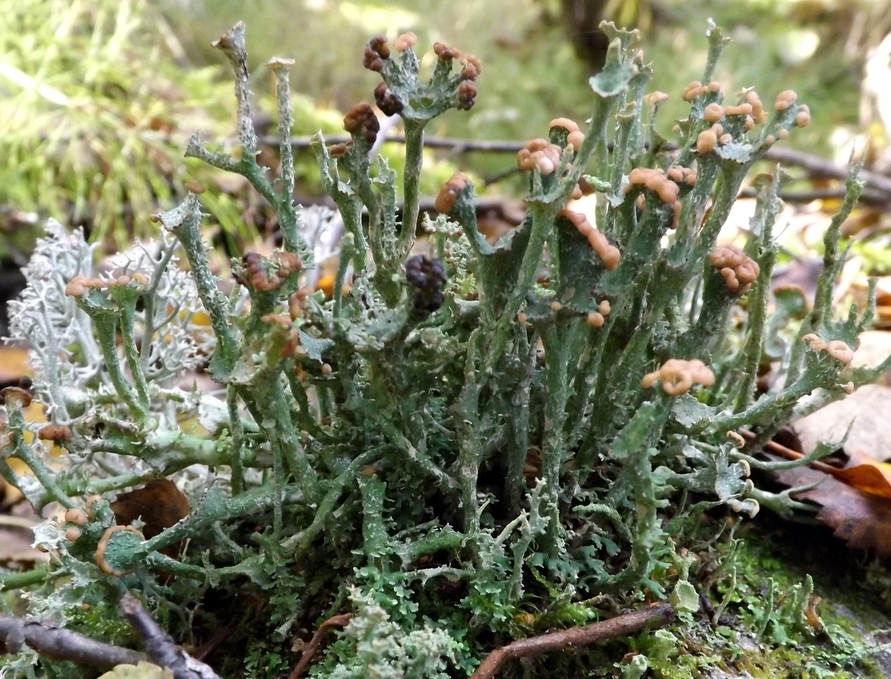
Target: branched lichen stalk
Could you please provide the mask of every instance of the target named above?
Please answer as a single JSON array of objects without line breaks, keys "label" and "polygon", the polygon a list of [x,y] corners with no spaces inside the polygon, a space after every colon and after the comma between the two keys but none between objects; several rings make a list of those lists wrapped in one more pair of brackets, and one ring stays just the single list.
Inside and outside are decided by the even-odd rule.
[{"label": "branched lichen stalk", "polygon": [[245,22],[239,21],[228,31],[211,44],[225,54],[233,69],[237,108],[238,134],[245,156],[255,158],[257,153],[257,140],[252,121],[251,95],[249,87],[249,75],[247,65],[247,54],[245,40]]},{"label": "branched lichen stalk", "polygon": [[291,66],[295,63],[293,59],[275,57],[267,63],[276,76],[276,92],[278,124],[280,143],[281,189],[277,213],[279,218],[285,250],[303,255],[306,251],[306,246],[298,231],[299,219],[293,197],[295,178],[293,152],[290,139],[292,123],[289,76]]},{"label": "branched lichen stalk", "polygon": [[300,441],[299,434],[292,422],[285,393],[278,374],[265,376],[250,390],[254,401],[264,416],[258,421],[266,433],[275,455],[280,455],[287,464],[297,483],[307,498],[314,499],[317,494],[317,475]]},{"label": "branched lichen stalk", "polygon": [[126,302],[121,304],[121,332],[125,358],[136,389],[137,398],[142,410],[147,412],[150,402],[148,390],[148,384],[136,343],[136,338],[134,325],[135,321],[135,299],[132,303]]},{"label": "branched lichen stalk", "polygon": [[404,197],[402,225],[398,240],[398,253],[403,257],[408,253],[414,240],[418,220],[420,191],[420,178],[423,161],[423,149],[424,127],[425,121],[418,122],[410,119],[404,120],[406,142],[405,151],[405,166],[403,180]]},{"label": "branched lichen stalk", "polygon": [[211,371],[217,379],[225,380],[233,367],[238,354],[238,345],[229,326],[228,301],[218,286],[216,278],[210,268],[205,246],[201,238],[200,228],[201,212],[197,195],[190,193],[186,201],[181,205],[167,212],[158,213],[158,218],[165,228],[171,231],[183,246],[200,299],[208,313],[217,344],[211,364]]},{"label": "branched lichen stalk", "polygon": [[142,297],[144,307],[144,330],[140,350],[140,360],[145,370],[145,364],[149,359],[155,334],[155,299],[158,289],[177,248],[177,241],[171,239],[161,256]]},{"label": "branched lichen stalk", "polygon": [[557,323],[551,323],[546,329],[543,336],[547,359],[546,370],[547,400],[545,406],[544,431],[542,449],[542,473],[545,483],[545,487],[542,496],[544,504],[543,513],[548,519],[547,536],[548,548],[552,550],[556,547],[560,526],[559,496],[561,485],[561,473],[566,452],[564,426],[566,419],[566,407],[569,395],[568,390],[570,386],[567,372],[569,356],[567,337],[570,329],[564,324],[558,327]]},{"label": "branched lichen stalk", "polygon": [[117,351],[116,336],[118,321],[118,315],[100,311],[91,315],[97,328],[97,337],[103,357],[105,367],[119,397],[126,403],[137,420],[144,423],[147,413],[147,404],[138,399],[120,364]]},{"label": "branched lichen stalk", "polygon": [[334,510],[336,504],[341,497],[347,485],[356,479],[358,474],[363,467],[373,464],[381,454],[381,448],[376,448],[364,452],[357,456],[344,471],[335,478],[329,485],[325,495],[319,505],[312,522],[305,530],[297,534],[290,540],[285,542],[283,546],[286,552],[293,551],[295,559],[300,559],[312,545],[315,540],[322,531]]},{"label": "branched lichen stalk", "polygon": [[230,425],[232,445],[232,452],[230,461],[231,475],[231,484],[233,496],[241,493],[243,489],[243,469],[241,457],[241,449],[244,442],[244,427],[241,420],[238,405],[237,391],[234,385],[228,385],[226,399]]},{"label": "branched lichen stalk", "polygon": [[520,327],[517,334],[518,349],[517,356],[522,362],[523,374],[511,398],[513,414],[508,423],[509,444],[506,448],[506,471],[504,489],[510,515],[519,514],[522,487],[524,481],[523,472],[529,447],[530,408],[530,392],[537,362],[535,346],[526,340],[526,328]]},{"label": "branched lichen stalk", "polygon": [[[40,503],[39,510],[44,505],[53,500],[57,501],[65,508],[72,508],[75,504],[59,484],[52,469],[45,464],[31,449],[25,441],[21,433],[24,422],[17,422],[21,416],[21,411],[14,411],[10,415],[10,425],[15,429],[19,429],[13,435],[15,439],[15,446],[11,456],[19,459],[26,464],[40,483],[46,493],[46,500]],[[15,485],[21,490],[20,483]],[[6,479],[12,483],[12,479]],[[7,466],[4,459],[4,466]]]}]

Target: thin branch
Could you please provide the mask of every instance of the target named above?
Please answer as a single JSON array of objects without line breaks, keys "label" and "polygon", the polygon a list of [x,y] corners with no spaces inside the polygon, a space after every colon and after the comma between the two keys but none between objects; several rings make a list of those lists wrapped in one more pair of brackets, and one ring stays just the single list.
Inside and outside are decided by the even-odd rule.
[{"label": "thin branch", "polygon": [[[788,460],[796,461],[809,456],[782,445],[775,441],[771,440],[764,443],[764,449]],[[807,464],[810,468],[833,476],[844,470],[832,466],[818,460],[813,460]],[[755,433],[742,427],[739,432],[744,438],[750,441],[756,438]]]},{"label": "thin branch", "polygon": [[319,626],[308,645],[306,647],[299,661],[290,674],[288,679],[297,679],[309,665],[325,634],[328,630],[337,627],[341,628],[347,625],[352,618],[352,614],[341,614],[333,616],[325,621]]},{"label": "thin branch", "polygon": [[99,642],[79,633],[36,620],[0,614],[0,654],[6,653],[13,654],[18,653],[25,645],[37,651],[40,655],[53,660],[65,660],[109,670],[119,664],[136,664],[147,659],[145,654]]},{"label": "thin branch", "polygon": [[[848,175],[848,168],[808,153],[793,149],[773,146],[764,155],[764,159],[781,163],[786,166],[801,167],[811,175],[844,180]],[[507,140],[474,140],[440,137],[426,137],[423,142],[426,148],[451,150],[456,154],[471,152],[496,153],[516,153],[523,148],[526,142]],[[891,194],[891,178],[871,171],[863,170],[860,175],[867,187],[883,194]],[[291,145],[294,149],[310,147],[312,136],[298,136],[291,139]],[[258,138],[258,144],[268,146],[279,146],[279,138],[273,135],[265,135]],[[326,142],[333,144],[350,142],[351,138],[346,135],[326,137]],[[405,135],[390,135],[383,141],[387,143],[405,144],[406,139]],[[677,145],[667,143],[660,148],[665,151],[677,150]]]},{"label": "thin branch", "polygon": [[152,618],[135,597],[128,593],[123,596],[120,602],[121,611],[142,639],[148,654],[156,663],[172,670],[176,679],[222,679],[210,667],[187,654],[176,645],[173,640]]},{"label": "thin branch", "polygon": [[[516,153],[524,146],[525,142],[498,140],[469,140],[440,137],[425,137],[423,143],[424,147],[452,150],[456,153],[471,152]],[[312,136],[297,136],[291,138],[291,146],[295,149],[310,148]],[[274,135],[264,135],[258,137],[258,144],[264,146],[279,146],[279,138]],[[348,135],[325,136],[325,142],[330,145],[349,142],[353,139]],[[382,140],[382,143],[389,143],[406,144],[406,135],[396,134],[388,136]]]},{"label": "thin branch", "polygon": [[646,628],[658,628],[668,625],[674,620],[675,610],[669,603],[662,603],[643,610],[637,611],[604,621],[516,641],[491,652],[473,674],[470,679],[490,679],[495,676],[505,662],[515,658],[535,656],[557,651],[589,645],[606,639],[634,634]]}]

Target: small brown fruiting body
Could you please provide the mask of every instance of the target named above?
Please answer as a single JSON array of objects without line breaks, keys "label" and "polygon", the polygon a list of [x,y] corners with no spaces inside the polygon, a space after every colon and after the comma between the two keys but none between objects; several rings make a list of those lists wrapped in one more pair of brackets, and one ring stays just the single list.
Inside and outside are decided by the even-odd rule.
[{"label": "small brown fruiting body", "polygon": [[368,42],[363,57],[363,65],[366,69],[377,72],[383,71],[383,65],[384,61],[390,58],[390,50],[385,36],[381,35],[377,35]]},{"label": "small brown fruiting body", "polygon": [[369,144],[374,144],[380,129],[380,124],[370,105],[362,103],[354,106],[348,110],[343,120],[344,129],[353,137],[362,139]]},{"label": "small brown fruiting body", "polygon": [[434,209],[441,214],[446,214],[450,212],[461,191],[465,189],[469,182],[467,175],[462,172],[456,172],[441,188],[434,202]]},{"label": "small brown fruiting body", "polygon": [[37,433],[37,437],[42,440],[56,441],[67,440],[71,437],[72,433],[70,427],[64,425],[52,424],[47,424],[40,428]]},{"label": "small brown fruiting body", "polygon": [[608,242],[606,237],[589,222],[584,214],[566,209],[557,212],[557,217],[563,217],[570,221],[576,228],[589,242],[592,248],[598,255],[608,271],[612,271],[617,267],[621,257],[620,250]]},{"label": "small brown fruiting body", "polygon": [[670,359],[664,363],[660,369],[647,374],[641,379],[641,387],[650,389],[657,380],[661,382],[663,390],[666,394],[674,396],[686,393],[695,383],[707,387],[714,386],[715,378],[714,373],[701,361],[697,359],[690,360]]},{"label": "small brown fruiting body", "polygon": [[401,113],[404,108],[404,104],[389,88],[383,81],[376,86],[374,92],[375,102],[380,110],[387,116],[395,115]]},{"label": "small brown fruiting body", "polygon": [[713,266],[718,269],[725,281],[728,289],[738,296],[745,294],[757,278],[760,272],[760,268],[757,262],[744,253],[740,248],[732,245],[718,246],[712,253],[710,259]]}]

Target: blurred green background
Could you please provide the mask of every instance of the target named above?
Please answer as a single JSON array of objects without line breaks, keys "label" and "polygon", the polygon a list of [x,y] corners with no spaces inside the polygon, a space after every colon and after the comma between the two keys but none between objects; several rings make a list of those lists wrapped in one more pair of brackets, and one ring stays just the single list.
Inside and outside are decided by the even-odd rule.
[{"label": "blurred green background", "polygon": [[[20,260],[28,248],[27,226],[51,215],[71,225],[83,225],[110,250],[150,231],[146,216],[158,206],[167,207],[184,193],[183,182],[196,179],[209,189],[203,198],[215,224],[237,245],[267,227],[265,212],[238,178],[228,177],[181,157],[189,134],[199,128],[206,140],[231,139],[234,133],[234,104],[226,62],[209,44],[236,21],[245,19],[258,115],[273,113],[271,75],[263,65],[273,55],[294,57],[295,135],[340,134],[342,111],[358,101],[370,101],[378,76],[361,68],[362,45],[374,34],[417,33],[416,49],[432,64],[432,43],[439,40],[483,59],[477,105],[469,114],[451,112],[428,127],[428,135],[485,140],[521,140],[544,135],[549,119],[560,115],[582,120],[588,115],[588,77],[595,72],[605,49],[596,26],[604,18],[641,30],[645,57],[656,69],[652,88],[673,94],[662,116],[664,134],[683,109],[678,93],[689,81],[699,78],[705,62],[707,20],[711,16],[733,40],[719,66],[719,78],[728,93],[753,85],[768,103],[779,90],[794,88],[813,111],[813,124],[789,139],[793,146],[829,157],[836,155],[857,131],[865,131],[872,138],[874,158],[880,160],[886,137],[874,94],[862,94],[865,59],[891,30],[889,4],[867,0],[491,0],[452,2],[421,0],[0,0],[0,203],[0,258]],[[514,166],[511,154],[430,152],[425,190],[433,194],[439,182],[458,166],[487,178]],[[309,197],[320,192],[309,152],[298,153],[298,194]],[[519,187],[509,179],[488,189],[509,196]],[[398,170],[399,147],[383,150]]]}]

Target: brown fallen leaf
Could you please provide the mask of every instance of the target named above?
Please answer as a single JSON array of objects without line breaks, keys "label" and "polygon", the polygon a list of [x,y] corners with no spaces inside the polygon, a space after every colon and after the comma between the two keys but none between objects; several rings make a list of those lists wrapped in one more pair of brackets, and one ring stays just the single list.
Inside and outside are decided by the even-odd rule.
[{"label": "brown fallen leaf", "polygon": [[891,459],[891,438],[888,434],[891,417],[891,387],[880,385],[864,385],[848,397],[830,404],[810,415],[795,422],[792,426],[801,443],[802,452],[809,453],[821,442],[840,442],[849,426],[850,432],[844,446],[845,453],[852,456],[858,455],[865,459],[870,458],[880,461]]},{"label": "brown fallen leaf", "polygon": [[[875,549],[880,555],[891,555],[891,465],[854,454],[849,457],[846,468],[836,468],[824,462],[813,462],[808,466],[774,472],[773,477],[782,484],[792,488],[814,485],[812,489],[795,494],[795,499],[811,501],[821,507],[816,518],[831,527],[836,536],[843,539],[853,548]],[[800,459],[803,454],[771,440],[764,449],[787,459]]]},{"label": "brown fallen leaf", "polygon": [[0,517],[0,565],[7,567],[14,566],[31,568],[37,563],[48,562],[49,556],[33,547],[34,537],[30,527],[36,522],[16,517],[4,515]]},{"label": "brown fallen leaf", "polygon": [[145,525],[141,530],[146,539],[150,539],[176,523],[189,514],[190,508],[188,500],[172,481],[165,478],[148,480],[142,488],[121,494],[110,506],[119,525],[128,525],[139,518]]},{"label": "brown fallen leaf", "polygon": [[854,452],[849,456],[848,464],[844,468],[827,470],[834,478],[860,491],[885,498],[891,499],[891,464],[881,462],[865,457],[862,453]]},{"label": "brown fallen leaf", "polygon": [[821,506],[816,518],[831,527],[836,536],[846,541],[850,548],[875,549],[880,556],[891,556],[891,503],[885,497],[860,491],[822,472],[806,467],[799,468],[777,472],[776,477],[782,484],[795,487],[819,483],[816,487],[796,495],[796,499],[810,501]]}]

